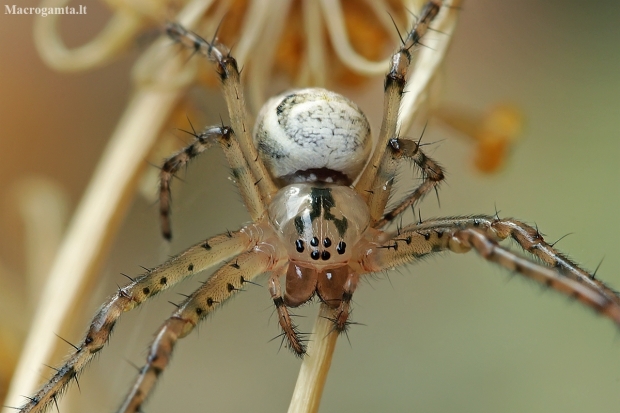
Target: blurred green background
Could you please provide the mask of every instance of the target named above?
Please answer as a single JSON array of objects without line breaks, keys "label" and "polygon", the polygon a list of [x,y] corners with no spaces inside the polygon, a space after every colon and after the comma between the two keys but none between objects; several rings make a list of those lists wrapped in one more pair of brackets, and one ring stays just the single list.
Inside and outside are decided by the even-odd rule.
[{"label": "blurred green background", "polygon": [[[620,3],[613,1],[482,1],[466,0],[445,68],[443,100],[481,110],[498,101],[512,101],[525,111],[526,128],[505,170],[492,177],[480,175],[471,168],[472,147],[431,121],[424,139],[428,142],[442,141],[427,150],[448,170],[447,183],[440,189],[441,209],[432,196],[422,203],[422,217],[495,212],[537,224],[551,242],[570,232],[557,246],[591,270],[605,257],[597,277],[620,289],[620,256],[618,249],[620,198]],[[617,412],[620,406],[620,342],[617,327],[579,304],[488,264],[472,253],[464,256],[443,255],[362,283],[354,297],[354,321],[360,322],[338,346],[322,403],[323,412],[413,411],[418,412]],[[132,53],[113,66],[82,75],[55,74],[41,63],[32,45],[32,16],[0,16],[0,126],[0,175],[5,183],[0,187],[0,259],[17,272],[24,270],[23,229],[8,198],[9,187],[25,175],[40,174],[59,182],[69,193],[74,208],[127,99]],[[174,359],[145,410],[149,412],[186,411],[226,412],[286,410],[300,361],[270,340],[279,333],[266,288],[251,287],[177,346]],[[204,237],[235,228],[248,220],[217,148],[190,167],[174,204],[175,239],[169,248],[160,240],[156,208],[137,198],[102,273],[105,283],[94,293],[89,309],[83,310],[86,320],[123,279],[118,273],[139,274],[139,265],[152,266]],[[166,301],[181,299],[172,291],[122,318],[109,346],[80,379],[81,393],[73,387],[70,391],[81,411],[113,411],[136,373],[126,359],[141,366],[152,334],[173,308]],[[378,131],[381,111],[374,106],[381,91],[380,79],[364,94],[354,95]],[[96,32],[106,11],[94,4],[87,19],[76,18],[67,25],[87,36]],[[317,305],[303,308],[302,331],[309,331]],[[198,287],[199,275],[174,290],[186,293]],[[207,116],[214,123],[225,109],[221,107]],[[217,93],[207,92],[209,102],[220,98]]]}]

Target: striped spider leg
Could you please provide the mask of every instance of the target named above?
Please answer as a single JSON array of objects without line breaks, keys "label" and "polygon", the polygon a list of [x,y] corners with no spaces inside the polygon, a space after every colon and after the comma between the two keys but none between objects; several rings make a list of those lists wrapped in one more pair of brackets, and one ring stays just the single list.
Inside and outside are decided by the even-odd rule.
[{"label": "striped spider leg", "polygon": [[122,314],[137,307],[150,298],[191,275],[204,270],[224,260],[251,249],[258,244],[260,231],[258,227],[250,225],[237,232],[226,233],[208,239],[193,246],[159,266],[134,279],[127,285],[108,298],[94,317],[85,336],[74,352],[60,368],[55,369],[56,373],[47,381],[39,391],[29,398],[27,403],[20,408],[19,412],[41,412],[52,403],[56,403],[57,399],[69,383],[77,377],[94,355],[100,351],[109,339],[114,325]]},{"label": "striped spider leg", "polygon": [[[238,135],[238,140],[228,138],[221,143],[234,176],[238,181],[243,198],[253,220],[259,219],[265,212],[265,203],[268,203],[277,190],[254,146],[247,121],[247,114],[243,92],[236,60],[230,55],[228,49],[224,45],[216,44],[216,38],[210,43],[193,33],[189,32],[179,24],[168,24],[167,33],[172,39],[201,54],[214,63],[220,79],[230,118],[232,128]],[[171,238],[170,222],[169,218],[170,208],[170,194],[169,183],[176,172],[191,159],[206,149],[206,143],[202,134],[196,136],[196,141],[175,155],[166,160],[161,172],[160,197],[160,213],[163,237],[167,239]],[[226,135],[229,128],[222,128],[221,135]],[[236,177],[243,172],[243,177]]]},{"label": "striped spider leg", "polygon": [[[369,271],[378,271],[391,268],[426,257],[431,254],[447,251],[458,253],[464,253],[473,249],[483,258],[499,265],[515,273],[522,275],[579,301],[620,325],[620,298],[616,292],[547,243],[537,229],[517,220],[482,215],[463,217],[450,217],[433,219],[406,226],[383,242],[374,256],[369,256],[366,262]],[[523,257],[497,244],[497,241],[511,238],[526,251],[539,259],[544,265]]]},{"label": "striped spider leg", "polygon": [[355,186],[356,190],[365,199],[371,199],[369,205],[377,204],[376,208],[371,207],[374,215],[382,213],[393,183],[393,176],[382,176],[389,171],[385,164],[389,155],[386,155],[386,144],[392,139],[398,137],[399,133],[397,129],[399,112],[406,83],[406,76],[412,60],[412,53],[419,44],[420,40],[427,31],[431,22],[438,14],[442,5],[441,1],[430,1],[425,5],[415,26],[402,41],[402,45],[392,57],[390,67],[385,79],[384,88],[384,103],[383,118],[378,140],[378,144],[368,164]]}]

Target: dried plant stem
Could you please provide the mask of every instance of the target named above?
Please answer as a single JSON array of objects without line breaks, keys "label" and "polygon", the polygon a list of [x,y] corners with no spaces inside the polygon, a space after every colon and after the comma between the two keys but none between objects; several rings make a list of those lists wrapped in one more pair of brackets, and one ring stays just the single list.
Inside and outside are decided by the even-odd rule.
[{"label": "dried plant stem", "polygon": [[58,340],[54,333],[61,331],[69,316],[75,300],[80,297],[87,280],[105,255],[134,194],[139,176],[146,163],[142,162],[153,146],[157,137],[173,106],[182,92],[178,90],[141,90],[135,94],[109,143],[95,172],[92,180],[71,222],[66,235],[51,269],[48,281],[43,291],[5,403],[9,405],[17,405],[22,402],[16,393],[27,394],[33,392],[40,375],[32,373],[39,370],[44,363],[48,363]]},{"label": "dried plant stem", "polygon": [[323,390],[331,364],[333,354],[339,334],[334,329],[334,324],[329,318],[333,317],[333,310],[322,303],[313,329],[312,338],[308,347],[307,353],[302,364],[289,408],[287,413],[312,413],[317,412],[320,405]]},{"label": "dried plant stem", "polygon": [[[57,28],[62,14],[50,14],[44,18],[34,20],[34,28],[35,44],[42,59],[51,67],[59,71],[77,72],[104,65],[117,56],[122,50],[126,49],[144,24],[141,16],[133,11],[126,9],[119,9],[110,19],[106,26],[95,38],[85,45],[74,48],[67,48],[63,41]],[[69,0],[44,0],[40,7],[65,7]]]}]

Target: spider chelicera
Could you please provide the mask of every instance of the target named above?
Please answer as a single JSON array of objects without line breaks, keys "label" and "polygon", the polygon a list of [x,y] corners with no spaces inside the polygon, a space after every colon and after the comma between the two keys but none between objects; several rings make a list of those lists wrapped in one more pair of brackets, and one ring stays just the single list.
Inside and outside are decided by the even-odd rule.
[{"label": "spider chelicera", "polygon": [[[430,219],[389,231],[385,227],[440,184],[444,177],[442,168],[422,151],[418,142],[400,137],[397,130],[397,118],[412,51],[439,10],[439,3],[430,2],[392,59],[385,81],[384,115],[377,145],[371,153],[370,128],[365,116],[354,103],[335,93],[322,89],[307,89],[288,92],[268,101],[259,114],[252,137],[248,126],[237,64],[224,45],[207,41],[175,24],[169,24],[168,34],[175,40],[204,55],[215,64],[229,109],[231,126],[214,126],[195,134],[195,142],[163,163],[161,175],[161,217],[164,237],[170,238],[170,181],[178,170],[216,141],[222,147],[253,223],[237,230],[204,240],[136,279],[109,298],[94,318],[84,339],[67,361],[20,412],[39,411],[56,399],[57,395],[107,342],[114,325],[120,315],[174,284],[221,261],[227,261],[201,287],[189,296],[159,330],[136,382],[119,411],[137,412],[170,359],[176,341],[190,333],[201,320],[259,275],[268,274],[268,286],[288,348],[300,356],[306,352],[305,345],[289,315],[289,308],[301,305],[316,296],[331,309],[334,329],[341,332],[347,329],[352,297],[361,276],[412,262],[442,251],[462,253],[473,249],[486,259],[574,298],[620,324],[620,299],[615,292],[545,242],[538,230],[517,220],[481,215]],[[413,161],[422,171],[422,183],[392,208],[387,208],[398,165],[405,160]],[[498,245],[498,241],[511,238],[543,264],[522,257]],[[283,275],[286,279],[284,291],[279,280]]]}]

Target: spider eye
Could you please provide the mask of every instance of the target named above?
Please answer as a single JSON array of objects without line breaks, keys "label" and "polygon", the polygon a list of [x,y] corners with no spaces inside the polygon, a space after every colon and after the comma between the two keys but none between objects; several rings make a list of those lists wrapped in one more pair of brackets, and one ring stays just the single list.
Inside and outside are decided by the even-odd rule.
[{"label": "spider eye", "polygon": [[314,247],[317,247],[319,245],[319,241],[317,237],[313,237],[310,242],[310,245]]},{"label": "spider eye", "polygon": [[327,251],[323,251],[321,254],[322,261],[323,260],[329,260],[330,256],[330,253]]},{"label": "spider eye", "polygon": [[329,238],[325,238],[323,242],[323,246],[326,248],[330,247],[332,244],[331,240]]},{"label": "spider eye", "polygon": [[346,244],[344,241],[340,241],[337,245],[336,249],[337,253],[341,255],[345,253],[346,249]]},{"label": "spider eye", "polygon": [[313,250],[310,255],[310,257],[314,260],[318,260],[320,256],[320,254],[318,250]]},{"label": "spider eye", "polygon": [[302,253],[304,250],[304,242],[301,240],[299,239],[295,241],[295,245],[296,249],[297,252]]}]

